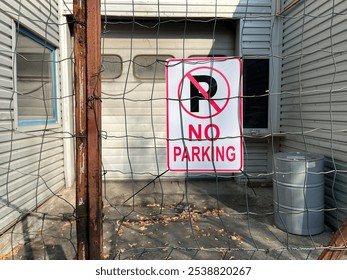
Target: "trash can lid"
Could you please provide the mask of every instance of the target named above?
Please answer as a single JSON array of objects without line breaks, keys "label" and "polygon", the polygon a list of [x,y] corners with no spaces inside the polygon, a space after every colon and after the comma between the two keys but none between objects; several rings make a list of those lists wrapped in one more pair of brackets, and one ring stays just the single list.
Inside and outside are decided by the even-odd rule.
[{"label": "trash can lid", "polygon": [[292,151],[294,152],[284,152],[276,153],[274,156],[275,158],[279,160],[292,161],[312,161],[323,160],[325,156],[317,154],[308,152],[296,151]]}]

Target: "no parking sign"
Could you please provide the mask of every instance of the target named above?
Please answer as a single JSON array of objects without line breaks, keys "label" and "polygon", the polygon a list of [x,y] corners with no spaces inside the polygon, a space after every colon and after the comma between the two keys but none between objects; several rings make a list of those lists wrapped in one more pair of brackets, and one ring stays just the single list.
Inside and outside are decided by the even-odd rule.
[{"label": "no parking sign", "polygon": [[241,172],[243,166],[242,135],[242,116],[241,79],[242,61],[237,58],[193,58],[191,59],[172,59],[167,61],[166,66],[167,120],[167,162],[169,170],[174,171],[203,172]]}]

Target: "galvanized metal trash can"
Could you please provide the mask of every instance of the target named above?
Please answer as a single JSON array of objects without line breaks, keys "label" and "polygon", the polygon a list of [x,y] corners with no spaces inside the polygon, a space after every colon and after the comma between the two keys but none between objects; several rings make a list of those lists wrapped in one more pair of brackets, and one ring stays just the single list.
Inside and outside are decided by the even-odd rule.
[{"label": "galvanized metal trash can", "polygon": [[274,154],[273,194],[274,214],[274,222],[277,227],[289,233],[300,235],[313,235],[321,233],[324,229],[324,177],[323,173],[324,165],[324,157],[316,154],[300,152],[287,152]]}]

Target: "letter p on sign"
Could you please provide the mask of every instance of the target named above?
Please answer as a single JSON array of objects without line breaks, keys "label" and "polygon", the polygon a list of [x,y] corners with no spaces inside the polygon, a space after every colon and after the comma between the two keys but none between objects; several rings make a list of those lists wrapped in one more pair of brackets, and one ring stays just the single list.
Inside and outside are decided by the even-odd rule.
[{"label": "letter p on sign", "polygon": [[[242,130],[242,101],[241,78],[242,60],[237,58],[194,58],[190,59],[171,59],[166,62],[166,84],[167,138],[167,166],[172,171],[195,172],[241,172],[243,167]],[[231,150],[233,156],[229,155]]]}]

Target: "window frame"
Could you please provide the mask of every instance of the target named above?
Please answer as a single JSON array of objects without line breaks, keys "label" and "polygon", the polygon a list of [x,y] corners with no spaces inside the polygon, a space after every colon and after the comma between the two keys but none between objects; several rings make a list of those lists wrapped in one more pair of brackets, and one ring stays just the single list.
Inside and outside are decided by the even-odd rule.
[{"label": "window frame", "polygon": [[[243,74],[244,76],[245,66],[245,61],[256,60],[266,60],[268,63],[268,67],[267,72],[268,70],[267,76],[268,74],[267,89],[268,93],[267,98],[267,127],[245,127],[245,122],[243,119],[243,131],[252,135],[260,135],[266,133],[270,130],[270,126],[271,122],[270,118],[271,116],[270,112],[271,108],[270,95],[269,96],[270,90],[270,81],[271,79],[270,74],[271,74],[270,70],[270,66],[271,60],[267,57],[247,57],[247,56],[242,58],[243,64]],[[244,77],[241,79],[243,80],[242,89],[242,94],[243,98],[248,98],[245,94],[245,90]],[[246,111],[245,104],[245,99],[243,102],[243,115]]]},{"label": "window frame", "polygon": [[[45,40],[41,38],[33,32],[26,28],[14,22],[13,25],[14,42],[13,43],[13,57],[14,65],[13,63],[14,73],[13,79],[14,87],[14,103],[15,115],[14,113],[16,128],[19,129],[24,129],[32,127],[36,129],[42,129],[48,126],[60,125],[59,124],[58,100],[57,96],[58,92],[57,71],[56,60],[57,52],[57,48]],[[17,58],[17,42],[18,34],[22,34],[30,39],[51,51],[50,58],[51,58],[52,80],[52,88],[53,112],[53,116],[43,116],[39,119],[20,120],[19,114],[20,108],[18,102],[18,81]]]}]

